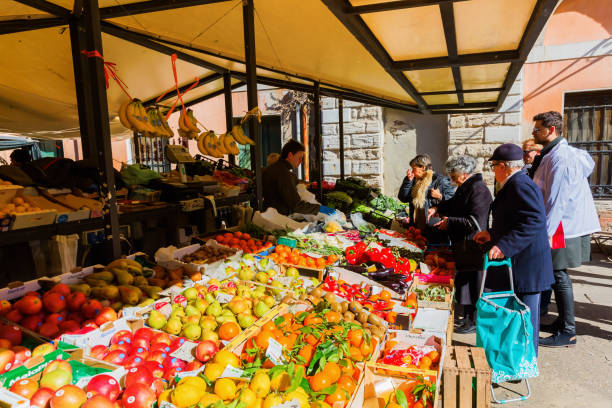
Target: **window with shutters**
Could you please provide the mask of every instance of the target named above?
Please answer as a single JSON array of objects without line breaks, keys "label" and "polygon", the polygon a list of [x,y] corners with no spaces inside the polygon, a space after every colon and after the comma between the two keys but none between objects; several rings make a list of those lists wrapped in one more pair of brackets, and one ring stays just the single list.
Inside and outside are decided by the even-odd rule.
[{"label": "window with shutters", "polygon": [[570,145],[588,151],[595,162],[595,166],[590,178],[591,189],[595,198],[612,198],[612,90],[603,90],[601,91],[566,93],[564,103],[564,135]]}]

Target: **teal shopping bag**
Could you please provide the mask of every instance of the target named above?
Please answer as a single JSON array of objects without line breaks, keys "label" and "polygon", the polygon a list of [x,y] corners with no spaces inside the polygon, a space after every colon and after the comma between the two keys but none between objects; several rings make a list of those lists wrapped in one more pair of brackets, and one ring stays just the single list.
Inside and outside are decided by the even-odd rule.
[{"label": "teal shopping bag", "polygon": [[[514,293],[511,263],[510,259],[497,262],[488,260],[486,255],[480,297],[476,305],[477,313],[477,346],[484,348],[487,359],[492,370],[492,383],[499,383],[507,381],[531,378],[539,376],[533,339],[533,329],[530,316],[531,311]],[[507,265],[509,271],[511,291],[483,293],[487,268],[491,266],[502,266]]]}]

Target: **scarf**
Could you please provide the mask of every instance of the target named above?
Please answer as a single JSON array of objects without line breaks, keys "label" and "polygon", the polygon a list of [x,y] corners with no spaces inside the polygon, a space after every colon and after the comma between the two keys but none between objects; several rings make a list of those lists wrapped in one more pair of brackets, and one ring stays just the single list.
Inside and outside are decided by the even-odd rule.
[{"label": "scarf", "polygon": [[423,178],[415,182],[411,191],[412,202],[414,209],[413,219],[416,225],[420,230],[424,230],[426,225],[425,203],[427,198],[429,186],[431,185],[433,177],[433,170],[427,170]]}]

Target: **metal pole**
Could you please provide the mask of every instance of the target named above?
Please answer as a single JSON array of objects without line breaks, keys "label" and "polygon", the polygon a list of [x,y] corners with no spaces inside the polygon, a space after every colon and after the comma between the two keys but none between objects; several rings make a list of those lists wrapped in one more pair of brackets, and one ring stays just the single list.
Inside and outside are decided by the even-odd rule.
[{"label": "metal pole", "polygon": [[314,112],[314,129],[315,131],[314,140],[316,159],[315,163],[317,167],[318,197],[320,202],[322,202],[323,196],[323,190],[322,186],[323,176],[323,160],[322,137],[321,109],[320,98],[320,84],[315,82],[314,97],[314,104],[313,108]]},{"label": "metal pole", "polygon": [[340,177],[343,181],[345,177],[345,168],[344,145],[343,110],[343,98],[338,98],[339,120],[339,144],[340,166]]},{"label": "metal pole", "polygon": [[91,51],[96,51],[103,56],[99,9],[97,0],[83,0],[83,14],[75,12],[79,17],[74,19],[70,24],[73,60],[81,134],[84,157],[95,160],[100,176],[99,194],[104,205],[103,210],[105,222],[105,232],[108,239],[112,239],[113,258],[121,257],[119,219],[116,198],[114,172],[112,156],[108,108],[103,61],[100,57],[89,57],[81,53],[82,50]]},{"label": "metal pole", "polygon": [[[225,104],[226,126],[226,131],[227,133],[231,132],[233,125],[233,113],[232,96],[231,81],[231,77],[229,73],[223,73],[224,92]],[[228,157],[229,161],[233,164],[236,164],[236,156],[230,154]]]},{"label": "metal pole", "polygon": [[[243,0],[243,16],[246,72],[247,94],[248,109],[250,110],[258,106],[255,41],[254,14],[254,0]],[[249,135],[255,142],[255,146],[251,146],[252,155],[252,168],[255,172],[256,186],[256,201],[258,210],[263,210],[262,187],[262,165],[261,136],[259,132],[259,123],[254,117],[248,120]]]}]

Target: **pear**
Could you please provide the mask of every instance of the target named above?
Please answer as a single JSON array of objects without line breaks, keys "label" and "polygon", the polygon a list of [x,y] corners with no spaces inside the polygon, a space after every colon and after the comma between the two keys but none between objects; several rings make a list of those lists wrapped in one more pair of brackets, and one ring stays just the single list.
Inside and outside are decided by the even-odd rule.
[{"label": "pear", "polygon": [[221,315],[222,311],[221,304],[217,301],[213,301],[208,307],[206,310],[206,315],[211,316],[216,316],[214,317]]},{"label": "pear", "polygon": [[191,340],[198,340],[201,336],[202,330],[200,326],[196,324],[187,324],[183,329],[183,336],[188,339]]},{"label": "pear", "polygon": [[201,314],[200,312],[195,306],[188,304],[184,309],[185,316],[189,317],[190,316],[197,315],[198,317],[202,315]]},{"label": "pear", "polygon": [[299,275],[299,271],[294,267],[290,267],[285,271],[285,275],[288,277],[292,277],[297,278]]},{"label": "pear", "polygon": [[193,304],[197,309],[200,313],[200,314],[204,314],[206,310],[206,309],[209,305],[209,301],[208,303],[206,300],[199,298],[195,300]]},{"label": "pear", "polygon": [[118,284],[121,285],[131,285],[134,281],[134,276],[128,272],[126,271],[120,270],[115,273],[115,277]]},{"label": "pear", "polygon": [[136,286],[141,287],[148,286],[148,281],[146,277],[139,275],[141,276],[137,276],[134,278],[133,285]]},{"label": "pear", "polygon": [[245,311],[247,309],[248,305],[244,299],[242,297],[236,296],[229,302],[228,306],[231,311],[235,314],[238,314]]},{"label": "pear", "polygon": [[[284,288],[283,284],[278,281],[274,280],[274,281],[270,283],[270,286],[277,288],[283,289]],[[279,296],[281,294],[281,290],[276,290],[276,289],[272,292],[277,296]]]},{"label": "pear", "polygon": [[177,309],[173,311],[172,311],[169,317],[170,318],[176,318],[180,320],[185,317],[186,317],[185,313],[183,309]]},{"label": "pear", "polygon": [[213,293],[209,292],[205,295],[205,299],[209,304],[209,305],[213,303],[216,299]]},{"label": "pear", "polygon": [[268,258],[264,258],[259,261],[259,266],[261,269],[265,269],[267,267],[269,263],[269,259]]},{"label": "pear", "polygon": [[274,298],[271,296],[267,295],[262,298],[263,302],[270,308],[274,306],[275,302]]},{"label": "pear", "polygon": [[149,312],[149,317],[147,321],[147,325],[154,329],[158,330],[163,328],[166,324],[167,323],[166,319],[163,314],[156,310],[151,310],[150,314]]},{"label": "pear", "polygon": [[274,269],[270,268],[265,271],[270,277],[271,277],[275,276],[277,273],[278,272]]},{"label": "pear", "polygon": [[194,324],[198,325],[201,317],[199,316],[201,315],[191,315],[181,319],[184,324]]},{"label": "pear", "polygon": [[181,321],[177,318],[170,318],[167,322],[163,330],[167,333],[173,335],[177,335],[181,332],[182,326],[182,325]]},{"label": "pear", "polygon": [[119,290],[117,286],[111,285],[109,285],[102,288],[101,289],[100,293],[102,298],[109,300],[114,300],[119,298]]},{"label": "pear", "polygon": [[251,297],[255,299],[257,299],[263,296],[266,288],[262,286],[258,286],[253,290],[251,292]]},{"label": "pear", "polygon": [[262,283],[266,283],[268,282],[269,278],[268,274],[264,272],[258,272],[255,276],[255,280],[258,282]]},{"label": "pear", "polygon": [[243,267],[245,268],[241,268],[238,274],[238,278],[241,280],[248,281],[254,280],[253,279],[255,275],[254,271],[250,268],[248,267]]},{"label": "pear", "polygon": [[250,314],[243,313],[239,313],[237,317],[238,323],[242,329],[245,329],[249,327],[254,324],[255,320],[254,316]]},{"label": "pear", "polygon": [[200,339],[202,341],[209,340],[214,342],[217,343],[219,339],[218,335],[215,331],[211,330],[202,330],[201,336]]},{"label": "pear", "polygon": [[200,320],[199,324],[202,329],[205,330],[214,330],[216,329],[218,325],[215,318],[211,316],[203,316]]},{"label": "pear", "polygon": [[253,255],[251,254],[247,254],[243,256],[243,260],[254,262],[255,260]]},{"label": "pear", "polygon": [[255,305],[254,312],[255,316],[259,318],[265,315],[270,309],[270,308],[264,301],[260,301]]},{"label": "pear", "polygon": [[121,299],[124,304],[131,305],[136,305],[139,303],[140,297],[138,291],[131,287],[123,286],[119,286],[118,290],[121,296]]},{"label": "pear", "polygon": [[196,288],[191,287],[186,289],[185,289],[182,294],[188,301],[197,299],[198,297],[198,292]]}]

